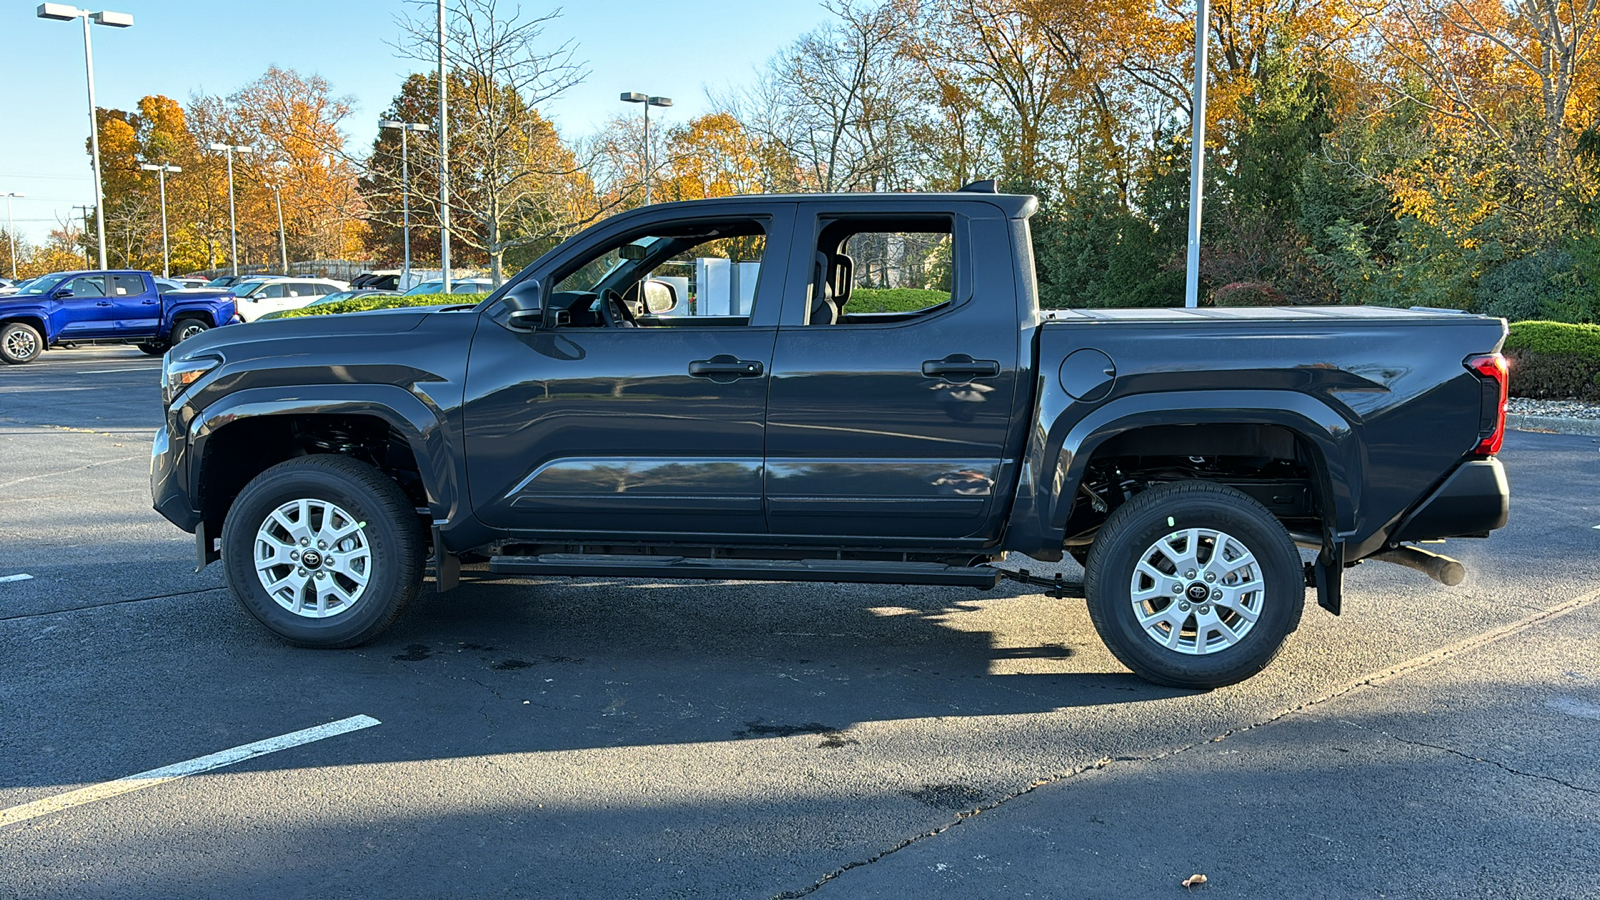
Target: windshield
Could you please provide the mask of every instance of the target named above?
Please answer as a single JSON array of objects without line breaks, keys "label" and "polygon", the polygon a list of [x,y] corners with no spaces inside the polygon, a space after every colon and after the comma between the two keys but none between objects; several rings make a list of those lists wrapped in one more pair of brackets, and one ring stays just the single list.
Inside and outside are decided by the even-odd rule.
[{"label": "windshield", "polygon": [[419,284],[405,292],[404,296],[427,294],[442,293],[443,281],[430,281]]},{"label": "windshield", "polygon": [[247,297],[252,296],[261,291],[261,289],[273,282],[263,281],[250,281],[236,285],[234,293],[239,297]]},{"label": "windshield", "polygon": [[27,283],[18,293],[22,295],[37,295],[47,293],[60,282],[63,276],[56,274],[39,277]]},{"label": "windshield", "polygon": [[[556,292],[575,291],[594,291],[614,272],[623,265],[633,264],[634,259],[624,259],[620,246],[611,249],[587,262],[581,267],[562,278],[555,286]],[[628,246],[641,248],[646,256],[658,241],[668,240],[668,238],[652,236],[632,241]]]}]

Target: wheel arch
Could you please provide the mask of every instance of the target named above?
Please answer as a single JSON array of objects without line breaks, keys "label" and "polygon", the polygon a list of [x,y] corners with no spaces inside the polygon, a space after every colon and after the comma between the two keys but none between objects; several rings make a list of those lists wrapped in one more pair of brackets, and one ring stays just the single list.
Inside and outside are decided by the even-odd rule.
[{"label": "wheel arch", "polygon": [[[217,535],[229,504],[248,480],[280,461],[307,453],[328,452],[356,455],[354,447],[370,452],[370,442],[380,438],[393,450],[376,464],[393,476],[406,474],[395,467],[408,468],[416,477],[413,500],[437,522],[452,518],[460,501],[458,472],[446,440],[440,414],[411,393],[394,385],[313,385],[286,389],[258,388],[233,393],[195,415],[187,429],[190,448],[189,492],[205,519],[207,533]],[[307,446],[306,437],[324,437],[332,443],[327,447]],[[348,435],[350,447],[343,446],[342,439]],[[403,447],[403,456],[391,455]]]}]

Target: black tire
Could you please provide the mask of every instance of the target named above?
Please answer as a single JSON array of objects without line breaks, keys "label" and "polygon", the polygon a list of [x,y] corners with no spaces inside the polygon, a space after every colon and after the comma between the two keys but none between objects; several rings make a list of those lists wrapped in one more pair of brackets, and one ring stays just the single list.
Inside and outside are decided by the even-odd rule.
[{"label": "black tire", "polygon": [[[1238,683],[1264,669],[1278,653],[1287,635],[1297,628],[1305,602],[1305,582],[1299,553],[1286,530],[1260,503],[1234,488],[1204,481],[1165,485],[1145,491],[1115,511],[1097,535],[1086,568],[1085,587],[1091,619],[1099,635],[1117,659],[1147,681],[1170,686],[1207,689]],[[1254,564],[1209,583],[1205,578],[1223,563],[1242,560],[1239,545],[1254,557]],[[1189,554],[1192,539],[1197,566],[1167,573],[1174,561]],[[1143,591],[1153,593],[1137,603],[1152,631],[1142,626],[1134,595],[1136,572]],[[1226,544],[1222,561],[1215,558],[1218,544]],[[1225,586],[1228,590],[1222,603],[1213,599]],[[1163,573],[1161,582],[1148,576],[1150,570]],[[1194,538],[1178,533],[1197,528]]]},{"label": "black tire", "polygon": [[[288,460],[264,471],[248,484],[229,509],[222,533],[222,555],[227,583],[243,609],[276,635],[297,646],[316,648],[348,648],[370,641],[392,625],[418,593],[424,570],[424,537],[412,504],[392,479],[355,459],[334,455],[315,455]],[[334,506],[360,525],[351,536],[365,542],[367,584],[344,609],[320,618],[294,612],[271,595],[256,569],[255,556],[259,529],[266,528],[275,510],[300,500]],[[301,586],[281,588],[294,596],[322,595],[321,583],[339,584],[341,580],[329,547],[320,547],[314,567],[324,582],[314,581],[297,565],[268,569],[266,578],[295,573]],[[333,517],[324,512],[317,531]],[[285,545],[291,548],[296,543],[291,534]],[[347,592],[352,581],[342,580]]]},{"label": "black tire", "polygon": [[157,356],[162,355],[168,349],[168,345],[163,342],[147,342],[136,345],[140,351],[148,355]]},{"label": "black tire", "polygon": [[210,324],[201,319],[195,318],[184,318],[175,322],[170,333],[169,346],[175,346],[184,340],[198,335],[211,328]]},{"label": "black tire", "polygon": [[9,364],[25,364],[37,358],[44,349],[44,339],[38,330],[32,326],[22,322],[12,322],[0,327],[0,359]]}]

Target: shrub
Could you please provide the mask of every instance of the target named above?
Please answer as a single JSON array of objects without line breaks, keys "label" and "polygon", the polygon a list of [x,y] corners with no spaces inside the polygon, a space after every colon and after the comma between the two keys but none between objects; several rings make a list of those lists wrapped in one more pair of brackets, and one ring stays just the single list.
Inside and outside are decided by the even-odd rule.
[{"label": "shrub", "polygon": [[1577,399],[1600,400],[1600,326],[1542,321],[1526,321],[1512,324],[1503,348],[1511,364],[1510,393],[1515,396],[1548,399]]},{"label": "shrub", "polygon": [[950,293],[945,291],[911,288],[853,288],[846,306],[846,313],[859,313],[915,312],[950,300]]},{"label": "shrub", "polygon": [[261,317],[260,320],[338,314],[383,309],[446,305],[473,305],[482,301],[488,294],[477,293],[473,294],[436,294],[405,296],[377,296],[359,297],[327,304],[315,305],[271,313]]}]

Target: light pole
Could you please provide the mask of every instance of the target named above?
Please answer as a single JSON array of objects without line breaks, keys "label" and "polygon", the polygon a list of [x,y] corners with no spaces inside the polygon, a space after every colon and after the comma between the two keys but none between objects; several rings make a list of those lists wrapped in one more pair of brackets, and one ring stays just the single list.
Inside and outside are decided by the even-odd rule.
[{"label": "light pole", "polygon": [[650,106],[665,107],[673,106],[671,98],[656,96],[649,96],[643,93],[633,92],[625,92],[620,95],[620,99],[624,102],[633,103],[640,103],[644,105],[644,171],[645,205],[650,205],[651,200],[650,174],[649,110]]},{"label": "light pole", "polygon": [[1200,240],[1204,176],[1203,172],[1206,113],[1207,40],[1209,12],[1209,0],[1197,0],[1197,11],[1194,52],[1195,80],[1191,107],[1192,113],[1192,146],[1190,200],[1187,249],[1185,306],[1191,308],[1198,307],[1198,291]]},{"label": "light pole", "polygon": [[182,171],[181,167],[164,163],[159,165],[145,163],[140,165],[141,170],[158,172],[158,176],[163,242],[163,278],[170,278],[170,270],[167,213],[165,194],[165,175],[169,173],[178,173]]},{"label": "light pole", "polygon": [[85,51],[88,97],[95,193],[95,209],[100,271],[107,268],[105,233],[103,221],[103,199],[101,178],[90,27],[91,19],[96,24],[124,28],[134,25],[132,14],[107,11],[94,12],[59,3],[41,3],[35,13],[40,18],[63,21],[82,19]]},{"label": "light pole", "polygon": [[9,192],[5,195],[7,202],[7,231],[9,242],[10,273],[12,281],[16,281],[16,248],[12,215],[12,198],[24,198],[25,194],[18,192]]},{"label": "light pole", "polygon": [[251,147],[243,145],[234,145],[215,142],[208,144],[209,150],[226,153],[227,167],[231,247],[231,275],[238,276],[237,237],[232,158],[235,152],[247,154],[254,152]]},{"label": "light pole", "polygon": [[402,140],[402,186],[404,261],[401,284],[403,291],[409,287],[411,264],[411,248],[409,230],[409,199],[407,133],[412,132],[428,132],[431,126],[421,123],[411,123],[395,120],[380,120],[380,128],[400,130]]},{"label": "light pole", "polygon": [[278,182],[265,185],[273,191],[275,198],[280,236],[280,247],[282,274],[289,275],[287,260],[286,237],[281,200],[281,186]]},{"label": "light pole", "polygon": [[439,96],[438,113],[438,125],[440,140],[440,199],[442,292],[447,295],[451,293],[450,226],[449,187],[449,140],[446,51],[446,21],[445,0],[438,0],[437,7],[438,79]]}]

